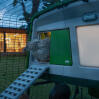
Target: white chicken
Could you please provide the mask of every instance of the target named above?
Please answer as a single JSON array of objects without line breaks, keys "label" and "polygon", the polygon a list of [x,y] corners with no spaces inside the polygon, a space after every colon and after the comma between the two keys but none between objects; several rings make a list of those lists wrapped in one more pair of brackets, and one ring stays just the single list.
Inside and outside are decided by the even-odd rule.
[{"label": "white chicken", "polygon": [[50,40],[51,39],[47,38],[42,40],[35,39],[32,41],[28,42],[26,48],[25,49],[29,51],[31,51],[33,58],[39,61],[40,62],[48,62],[49,61],[49,57],[50,45]]}]

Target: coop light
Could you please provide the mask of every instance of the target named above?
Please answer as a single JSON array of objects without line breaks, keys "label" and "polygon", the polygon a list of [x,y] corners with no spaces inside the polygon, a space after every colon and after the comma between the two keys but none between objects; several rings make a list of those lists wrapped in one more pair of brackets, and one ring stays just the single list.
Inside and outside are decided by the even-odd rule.
[{"label": "coop light", "polygon": [[89,14],[85,14],[83,17],[83,21],[87,22],[88,21],[95,21],[97,18],[97,14],[93,13],[87,13]]},{"label": "coop light", "polygon": [[85,26],[77,27],[77,32],[78,44],[79,52],[80,64],[84,66],[92,66],[99,67],[99,25],[92,25],[90,26]]}]

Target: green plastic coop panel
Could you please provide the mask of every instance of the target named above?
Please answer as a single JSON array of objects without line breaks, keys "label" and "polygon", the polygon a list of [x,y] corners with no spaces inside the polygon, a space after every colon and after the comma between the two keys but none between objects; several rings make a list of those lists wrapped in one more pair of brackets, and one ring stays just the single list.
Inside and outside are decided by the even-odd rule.
[{"label": "green plastic coop panel", "polygon": [[71,66],[72,64],[71,49],[70,34],[70,33],[69,29],[64,29],[66,30],[57,30],[51,31],[51,38],[50,53],[50,64],[63,65],[67,65]]}]

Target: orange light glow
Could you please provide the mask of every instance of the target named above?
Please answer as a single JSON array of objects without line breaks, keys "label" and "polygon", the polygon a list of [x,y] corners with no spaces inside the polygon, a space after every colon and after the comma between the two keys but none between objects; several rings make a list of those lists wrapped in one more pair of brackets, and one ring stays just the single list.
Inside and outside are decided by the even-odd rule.
[{"label": "orange light glow", "polygon": [[[26,34],[18,33],[6,33],[6,39],[5,37],[6,43],[6,52],[22,52],[23,48],[26,47],[26,39],[27,35]],[[2,51],[4,48],[4,40],[1,41],[1,35],[3,37],[2,40],[4,38],[3,33],[1,34],[0,32],[0,41],[2,42],[3,46],[2,48],[0,45],[0,50],[1,48],[0,52],[4,52]],[[0,44],[1,46],[1,42]]]},{"label": "orange light glow", "polygon": [[51,36],[51,32],[44,32],[40,33],[40,39],[44,39],[48,37],[49,39]]},{"label": "orange light glow", "polygon": [[3,33],[0,33],[0,52],[3,52],[4,50],[4,37]]}]

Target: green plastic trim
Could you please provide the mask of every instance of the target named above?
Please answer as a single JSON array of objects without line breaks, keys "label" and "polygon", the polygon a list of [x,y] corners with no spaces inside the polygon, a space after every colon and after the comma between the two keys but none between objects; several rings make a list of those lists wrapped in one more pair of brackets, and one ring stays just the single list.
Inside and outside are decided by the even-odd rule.
[{"label": "green plastic trim", "polygon": [[[62,65],[67,66],[72,66],[72,56],[71,49],[70,32],[69,28],[65,29],[59,30],[55,30],[51,31],[51,34],[50,45],[51,43],[50,48],[50,64]],[[69,61],[67,63],[64,61]]]},{"label": "green plastic trim", "polygon": [[27,52],[26,55],[26,68],[30,67],[29,66],[29,60],[30,52]]}]

